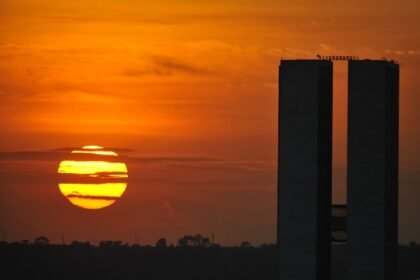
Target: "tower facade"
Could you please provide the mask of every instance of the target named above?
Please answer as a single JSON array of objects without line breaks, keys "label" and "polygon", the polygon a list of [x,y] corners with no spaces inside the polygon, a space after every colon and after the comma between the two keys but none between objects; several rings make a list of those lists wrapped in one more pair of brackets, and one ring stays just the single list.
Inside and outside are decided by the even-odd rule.
[{"label": "tower facade", "polygon": [[279,279],[286,280],[330,280],[330,234],[331,196],[332,138],[332,62],[323,60],[282,60],[279,70],[279,131],[278,164],[279,168],[278,177],[278,235],[279,257]]},{"label": "tower facade", "polygon": [[385,280],[396,279],[398,232],[398,132],[399,66],[395,63],[384,61],[362,60],[358,61],[349,61],[348,130],[348,141],[347,222],[347,280]]}]

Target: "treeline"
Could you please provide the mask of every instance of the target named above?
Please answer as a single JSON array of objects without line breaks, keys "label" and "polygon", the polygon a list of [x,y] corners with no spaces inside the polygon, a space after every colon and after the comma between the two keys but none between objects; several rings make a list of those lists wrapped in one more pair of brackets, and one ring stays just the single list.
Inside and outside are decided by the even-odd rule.
[{"label": "treeline", "polygon": [[245,242],[243,247],[222,247],[213,243],[207,237],[197,234],[181,236],[176,244],[168,244],[165,238],[160,238],[152,245],[129,244],[118,241],[102,241],[97,245],[93,245],[88,242],[74,241],[67,245],[59,244],[51,244],[47,238],[42,236],[30,242],[26,241],[8,243],[4,242],[0,243],[0,252],[1,260],[0,279],[106,279],[130,279],[173,280],[177,279],[188,280],[227,280],[276,279],[276,268],[277,260],[276,247],[271,245],[256,247],[248,246],[249,242]]},{"label": "treeline", "polygon": [[[154,247],[159,248],[174,247],[190,247],[201,248],[220,247],[220,245],[211,241],[209,237],[202,236],[201,234],[196,234],[194,235],[186,235],[178,239],[178,241],[175,245],[173,244],[168,244],[166,238],[159,238],[155,243]],[[96,247],[96,245],[92,244],[88,241],[73,241],[69,244],[51,244],[49,239],[45,236],[41,236],[36,238],[32,242],[29,240],[23,240],[19,242],[13,242],[9,243],[5,241],[0,241],[0,244],[4,246],[5,245],[16,246],[22,245],[27,246],[31,245],[36,246],[43,246],[56,245],[78,247]],[[141,247],[153,247],[152,245],[146,245],[142,246],[138,243],[130,244],[129,243],[117,240],[104,240],[100,241],[97,247]],[[249,241],[244,241],[240,243],[240,247],[253,247]],[[264,246],[275,246],[273,245],[261,245]]]},{"label": "treeline", "polygon": [[[276,245],[253,246],[248,242],[244,241],[240,246],[232,247],[223,247],[212,243],[206,236],[196,235],[184,235],[174,244],[168,244],[165,238],[160,238],[152,245],[129,244],[119,241],[102,241],[97,245],[93,245],[88,242],[74,241],[70,244],[51,244],[47,238],[42,236],[32,241],[25,240],[18,242],[0,242],[0,279],[110,279],[140,279],[165,280],[169,279],[196,280],[234,280],[238,279],[245,280],[249,279],[268,280],[278,279],[278,250]],[[407,246],[399,245],[399,273],[398,280],[407,280],[420,279],[420,246],[413,242]],[[345,280],[346,254],[346,245],[332,245],[332,280]]]}]

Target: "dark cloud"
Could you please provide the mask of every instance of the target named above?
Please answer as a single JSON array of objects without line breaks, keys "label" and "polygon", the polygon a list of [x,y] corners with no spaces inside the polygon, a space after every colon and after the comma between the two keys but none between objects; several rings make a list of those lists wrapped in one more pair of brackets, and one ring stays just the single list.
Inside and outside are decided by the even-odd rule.
[{"label": "dark cloud", "polygon": [[176,60],[170,57],[162,56],[158,57],[156,57],[153,59],[156,65],[165,70],[169,72],[169,73],[174,72],[184,73],[194,75],[207,75],[212,74],[212,72],[208,70],[198,67],[191,65],[187,63]]},{"label": "dark cloud", "polygon": [[165,76],[170,76],[181,73],[181,74],[194,75],[213,75],[214,72],[204,68],[199,67],[190,63],[185,62],[171,57],[165,56],[156,56],[151,59],[153,65],[149,68],[134,68],[123,71],[122,75],[129,77],[135,77],[148,75]]},{"label": "dark cloud", "polygon": [[[101,160],[114,161],[129,163],[206,163],[225,162],[225,160],[212,158],[198,157],[140,157],[118,156],[119,157],[112,156],[89,154],[72,154],[69,152],[77,148],[66,147],[52,150],[42,151],[22,151],[4,152],[0,152],[0,161],[30,161],[39,160],[48,161],[71,160]],[[108,148],[106,149],[118,152],[131,152],[134,150],[121,148]]]},{"label": "dark cloud", "polygon": [[[112,147],[106,147],[105,150],[109,151],[113,151],[119,153],[119,152],[124,153],[134,152],[136,150],[124,148]],[[58,151],[69,152],[75,150],[79,150],[82,148],[80,147],[65,147],[61,148],[58,148],[50,150],[53,151]]]},{"label": "dark cloud", "polygon": [[4,152],[0,152],[0,161],[49,161],[58,162],[64,160],[104,160],[112,162],[120,162],[122,157],[108,156],[104,155],[86,154],[73,154],[64,150],[56,150],[54,151],[26,151]]},{"label": "dark cloud", "polygon": [[29,161],[33,160],[54,161],[60,160],[64,159],[67,154],[62,151],[15,151],[11,152],[0,152],[0,161],[12,161],[29,160]]},{"label": "dark cloud", "polygon": [[169,185],[184,188],[212,188],[221,186],[232,187],[251,187],[255,185],[275,185],[276,173],[276,168],[274,164],[268,163],[240,161],[201,157],[152,157],[106,156],[87,154],[69,154],[70,147],[47,151],[32,151],[0,152],[0,179],[4,182],[14,183],[51,182],[78,182],[89,183],[114,182],[126,182],[127,178],[110,178],[110,172],[94,178],[87,178],[83,175],[67,174],[56,174],[59,162],[63,160],[102,160],[126,163],[129,170],[128,183],[138,182],[156,185]]},{"label": "dark cloud", "polygon": [[153,70],[137,69],[127,69],[122,72],[122,75],[128,77],[135,77],[147,75],[154,75],[152,74],[160,75]]},{"label": "dark cloud", "polygon": [[83,199],[100,200],[115,200],[119,198],[118,196],[98,196],[84,195],[72,193],[66,196],[68,198],[78,198]]},{"label": "dark cloud", "polygon": [[97,172],[95,177],[91,177],[90,175],[82,174],[61,173],[56,176],[55,176],[60,183],[75,183],[82,184],[80,183],[89,184],[113,183],[123,183],[127,182],[127,178],[121,177],[114,177],[112,176],[119,175],[123,175],[127,173],[117,172]]}]

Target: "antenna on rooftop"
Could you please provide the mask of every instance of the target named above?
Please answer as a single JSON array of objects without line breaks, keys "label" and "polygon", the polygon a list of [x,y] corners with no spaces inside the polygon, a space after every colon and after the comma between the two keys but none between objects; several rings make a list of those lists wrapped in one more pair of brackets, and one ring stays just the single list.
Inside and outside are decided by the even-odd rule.
[{"label": "antenna on rooftop", "polygon": [[359,60],[359,57],[357,56],[322,56],[318,54],[317,53],[317,58],[321,60],[338,61],[346,61],[355,60]]}]

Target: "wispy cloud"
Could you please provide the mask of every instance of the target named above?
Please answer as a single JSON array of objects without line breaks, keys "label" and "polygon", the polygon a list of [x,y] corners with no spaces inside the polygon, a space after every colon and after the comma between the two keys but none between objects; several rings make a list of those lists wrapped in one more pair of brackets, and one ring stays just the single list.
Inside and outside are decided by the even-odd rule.
[{"label": "wispy cloud", "polygon": [[169,76],[178,74],[197,75],[213,75],[216,73],[202,67],[197,66],[192,63],[185,62],[175,58],[166,56],[154,56],[150,58],[151,62],[152,62],[150,66],[145,66],[137,68],[132,68],[122,71],[123,76],[131,77],[135,77],[147,75],[165,76]]},{"label": "wispy cloud", "polygon": [[[132,157],[125,155],[117,157],[103,155],[89,154],[72,154],[68,152],[78,148],[65,147],[52,150],[40,151],[24,151],[0,152],[0,161],[54,161],[68,159],[70,157],[75,160],[80,160],[105,159],[108,161],[122,161],[130,163],[154,163],[158,162],[165,163],[210,163],[225,162],[225,160],[213,158],[199,157],[165,157],[161,156],[155,157]],[[120,153],[128,154],[134,150],[121,148],[110,148],[110,150]]]},{"label": "wispy cloud", "polygon": [[213,72],[190,64],[179,61],[173,58],[164,56],[159,56],[161,57],[156,57],[153,59],[156,64],[157,65],[163,69],[166,69],[169,73],[174,72],[178,72],[195,75],[202,75],[213,74]]},{"label": "wispy cloud", "polygon": [[170,219],[174,222],[179,224],[180,225],[185,225],[186,223],[184,216],[179,211],[175,209],[174,205],[169,201],[165,201],[162,203],[162,207],[166,212],[169,218]]},{"label": "wispy cloud", "polygon": [[[70,147],[44,151],[30,151],[0,152],[0,163],[3,167],[0,173],[0,178],[10,183],[17,182],[25,183],[40,182],[57,182],[58,177],[55,171],[60,161],[69,159],[76,160],[101,160],[123,162],[127,164],[129,171],[128,182],[148,182],[152,184],[163,185],[169,184],[175,187],[196,189],[198,187],[212,191],[220,190],[220,186],[229,188],[254,187],[260,185],[266,186],[275,185],[276,163],[264,161],[242,161],[225,159],[201,157],[147,157],[129,156],[130,149],[112,149],[126,151],[124,155],[118,157],[69,153]],[[74,176],[66,179],[76,181],[81,178]],[[157,175],[162,173],[167,175]]]}]

